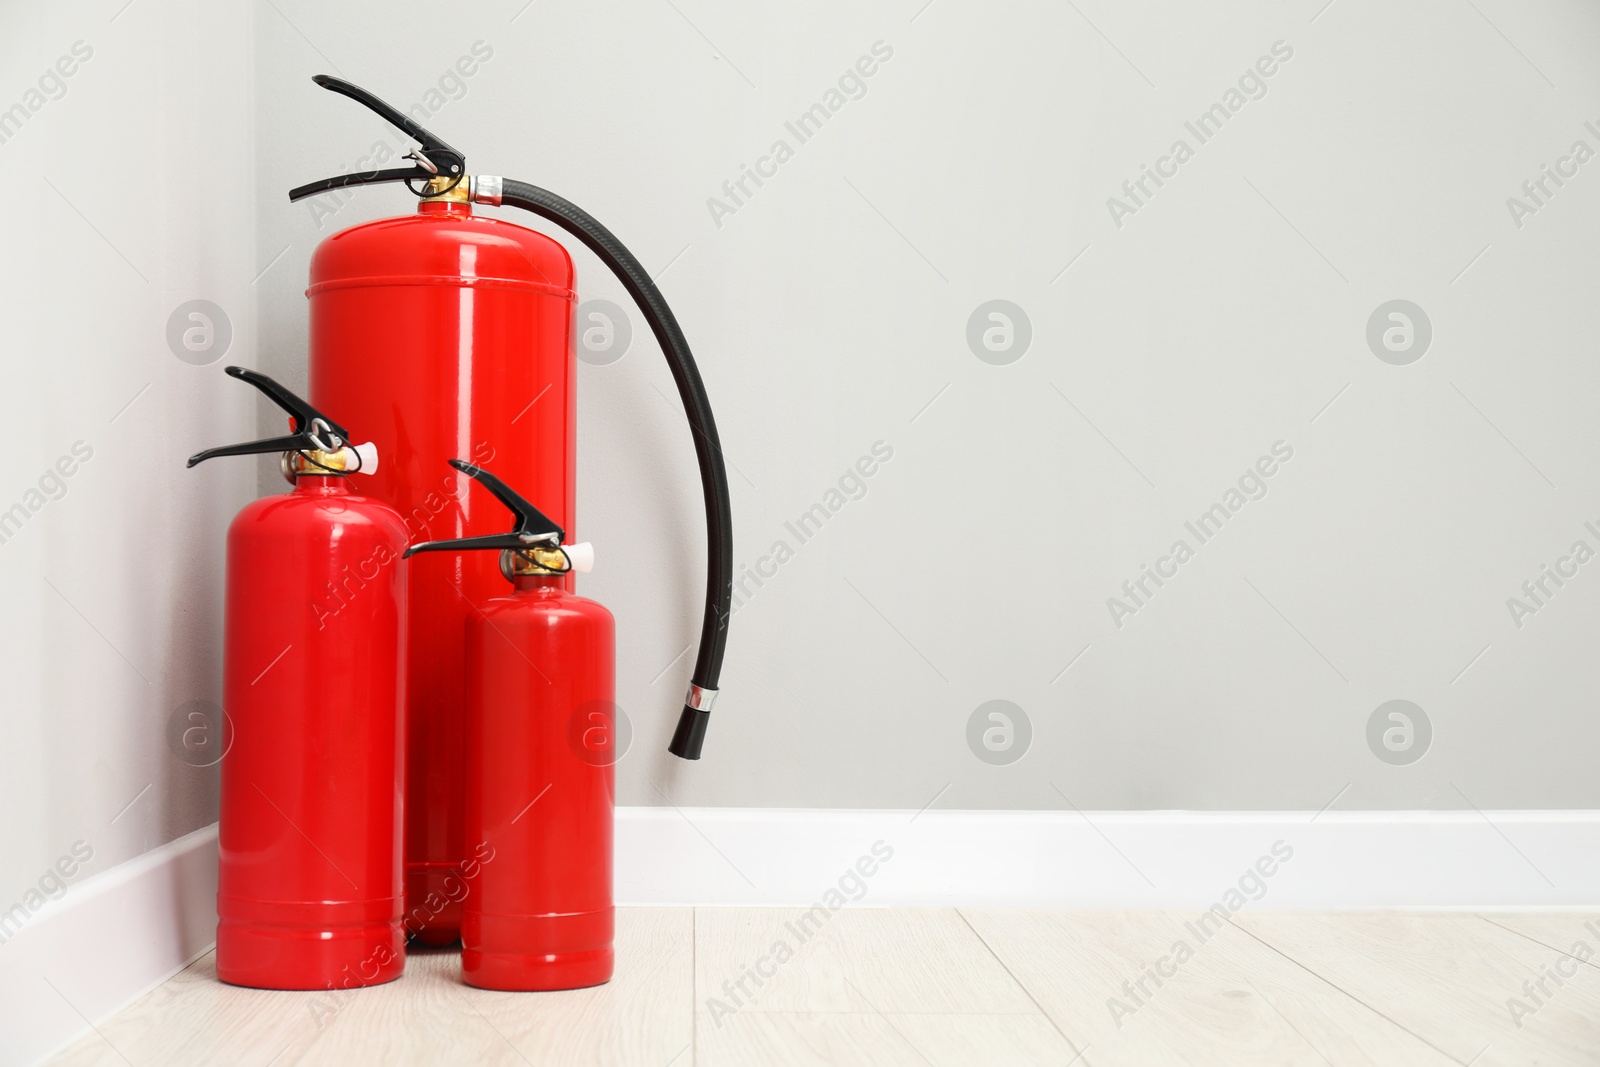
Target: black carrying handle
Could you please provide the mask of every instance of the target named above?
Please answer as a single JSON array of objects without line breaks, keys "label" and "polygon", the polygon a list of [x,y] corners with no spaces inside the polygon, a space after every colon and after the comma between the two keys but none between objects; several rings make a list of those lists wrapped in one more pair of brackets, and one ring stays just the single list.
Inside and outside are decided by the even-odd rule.
[{"label": "black carrying handle", "polygon": [[456,551],[480,549],[526,549],[543,543],[559,548],[565,536],[564,530],[497,477],[482,469],[459,459],[448,460],[451,466],[488,488],[513,513],[513,527],[509,533],[422,542],[409,546],[403,554],[403,559],[424,551]]},{"label": "black carrying handle", "polygon": [[436,177],[451,179],[449,187],[431,192],[410,186],[418,196],[434,195],[448,190],[465,178],[465,159],[463,154],[405,114],[366,90],[345,80],[327,75],[316,75],[312,80],[319,86],[353,99],[403,131],[420,145],[420,149],[405,157],[418,160],[416,167],[383,169],[336,176],[299,186],[289,192],[291,202],[336,188],[390,182],[428,181]]},{"label": "black carrying handle", "polygon": [[[558,224],[591,249],[618,278],[642,310],[668,362],[691,428],[702,482],[707,526],[706,597],[699,648],[689,691],[668,751],[684,759],[700,759],[712,704],[717,692],[732,607],[733,559],[731,508],[725,461],[710,404],[688,343],[661,291],[634,255],[602,224],[573,203],[531,184],[506,179],[495,196],[478,201],[522,208]],[[417,196],[440,195],[465,179],[464,156],[413,120],[364,89],[342,80],[321,74],[313,79],[318,85],[354,99],[415,139],[423,147],[406,158],[418,160],[417,168],[381,170],[340,176],[298,187],[289,193],[292,201],[337,187],[404,181]],[[411,182],[448,177],[448,186],[419,188]]]},{"label": "black carrying handle", "polygon": [[[316,409],[308,402],[267,375],[239,366],[228,366],[224,372],[255,387],[292,417],[294,433],[285,436],[208,449],[191,456],[185,465],[191,468],[199,463],[212,458],[281,452],[313,450],[336,451],[351,439],[346,429]],[[327,434],[327,438],[319,438],[316,433],[319,423]]]}]

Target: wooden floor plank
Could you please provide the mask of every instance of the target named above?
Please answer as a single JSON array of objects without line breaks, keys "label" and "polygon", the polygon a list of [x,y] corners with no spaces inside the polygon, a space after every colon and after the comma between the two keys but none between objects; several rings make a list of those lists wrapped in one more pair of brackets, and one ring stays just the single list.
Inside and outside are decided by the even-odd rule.
[{"label": "wooden floor plank", "polygon": [[335,1015],[324,1018],[319,1038],[302,1053],[287,1052],[271,1067],[346,1067],[351,1064],[492,1063],[519,1063],[521,1058],[471,1004],[466,989],[459,981],[458,954],[447,950],[421,950],[408,953],[406,974],[395,982],[358,991],[341,1002]]},{"label": "wooden floor plank", "polygon": [[1577,913],[1557,912],[1492,913],[1481,913],[1480,918],[1559,952],[1575,954],[1578,959],[1588,954],[1588,964],[1600,967],[1600,912]]},{"label": "wooden floor plank", "polygon": [[1037,1014],[1039,1010],[954,909],[845,909],[824,918],[796,909],[701,909],[697,916],[696,1004],[721,1018],[725,1009],[741,1010],[748,1005],[762,1011],[801,1013],[860,1012],[866,1002],[884,1013]]},{"label": "wooden floor plank", "polygon": [[885,1016],[899,1033],[922,1054],[925,1063],[945,1067],[1033,1064],[1065,1065],[1084,1062],[1075,1048],[1045,1015],[972,1015],[920,1014]]},{"label": "wooden floor plank", "polygon": [[882,1065],[886,1067],[928,1067],[920,1052],[897,1033],[888,1020],[880,1015],[843,1013],[742,1012],[730,1018],[720,1018],[714,1026],[702,1011],[697,1028],[694,1067],[824,1067],[828,1065]]},{"label": "wooden floor plank", "polygon": [[[1522,983],[1538,981],[1564,954],[1476,916],[1462,914],[1361,912],[1332,914],[1258,914],[1237,916],[1239,925],[1462,1062],[1484,1067],[1502,1064],[1600,1064],[1600,969],[1573,965],[1574,977],[1535,1004]],[[1519,1013],[1514,1006],[1519,1001],[1534,1011]]]},{"label": "wooden floor plank", "polygon": [[415,951],[398,983],[343,995],[254,991],[219,984],[209,954],[50,1061],[70,1065],[317,1067],[351,1064],[640,1064],[644,1067],[792,1064],[1077,1064],[1096,1066],[1402,1064],[1423,1067],[1600,1064],[1600,914],[1244,913],[1199,928],[1194,913],[848,909],[823,915],[794,909],[621,909],[618,916],[618,976],[605,987],[551,994],[499,994],[463,986],[454,951]]},{"label": "wooden floor plank", "polygon": [[964,912],[976,929],[1094,1067],[1207,1063],[1238,1065],[1412,1064],[1445,1066],[1449,1059],[1388,1020],[1350,999],[1244,933],[1214,918],[1202,926],[1192,912],[1065,912],[1012,910]]},{"label": "wooden floor plank", "polygon": [[1011,1067],[1027,1064],[1068,1065],[1076,1059],[1074,1050],[1045,1017],[1038,1015],[981,1015],[934,1013],[804,1013],[744,1011],[715,1027],[704,1010],[700,1013],[697,1067],[750,1067],[754,1065],[862,1065],[868,1067],[905,1064],[911,1067]]},{"label": "wooden floor plank", "polygon": [[50,1060],[57,1067],[123,1067],[149,1064],[232,1063],[242,1067],[260,1067],[276,1059],[275,1067],[294,1062],[320,1037],[311,994],[241,989],[220,983],[215,977],[214,954],[209,953]]}]

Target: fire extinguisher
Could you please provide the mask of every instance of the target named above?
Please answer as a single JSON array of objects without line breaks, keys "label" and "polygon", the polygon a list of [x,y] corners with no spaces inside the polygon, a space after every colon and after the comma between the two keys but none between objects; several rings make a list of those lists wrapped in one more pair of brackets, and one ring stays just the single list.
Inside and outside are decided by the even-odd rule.
[{"label": "fire extinguisher", "polygon": [[514,514],[510,533],[413,544],[405,553],[498,549],[498,568],[513,589],[481,604],[465,625],[465,838],[475,854],[487,856],[462,904],[462,976],[469,985],[496,990],[556,990],[592,986],[609,980],[613,970],[612,852],[615,744],[614,617],[601,604],[566,592],[566,574],[591,568],[594,556],[590,545],[564,545],[565,531],[494,475],[457,459],[450,465],[481,483]]},{"label": "fire extinguisher", "polygon": [[190,457],[188,467],[216,457],[279,452],[292,492],[253,501],[238,513],[228,531],[225,612],[224,708],[232,737],[221,766],[216,970],[224,983],[267,989],[325,989],[373,985],[399,978],[404,966],[400,872],[403,682],[399,653],[405,634],[405,522],[390,505],[350,492],[346,476],[380,469],[372,444],[352,445],[349,431],[271,378],[233,365],[225,373],[253,385],[291,416],[293,432],[287,436],[210,449]]},{"label": "fire extinguisher", "polygon": [[[732,527],[725,465],[710,405],[687,340],[656,284],[631,252],[598,221],[567,200],[525,182],[466,172],[464,155],[394,107],[347,81],[319,75],[315,84],[355,100],[398,128],[420,145],[405,157],[415,165],[335,176],[291,190],[291,201],[365,184],[403,182],[421,200],[416,214],[357,225],[323,240],[313,255],[309,288],[311,397],[362,425],[383,450],[385,463],[374,479],[373,494],[401,511],[414,541],[457,539],[490,533],[500,525],[497,513],[471,500],[465,479],[444,470],[452,456],[495,466],[503,478],[546,506],[563,530],[575,529],[575,390],[573,266],[565,247],[543,234],[474,210],[474,205],[518,207],[558,224],[595,253],[637,301],[668,361],[690,424],[701,476],[708,532],[705,604],[698,653],[670,751],[684,759],[699,759],[722,665],[732,590]],[[468,853],[463,827],[462,676],[466,620],[501,589],[493,560],[476,553],[447,552],[412,563],[407,664],[409,686],[406,857],[408,927],[424,943],[445,945],[457,937],[460,907],[445,885]]]}]

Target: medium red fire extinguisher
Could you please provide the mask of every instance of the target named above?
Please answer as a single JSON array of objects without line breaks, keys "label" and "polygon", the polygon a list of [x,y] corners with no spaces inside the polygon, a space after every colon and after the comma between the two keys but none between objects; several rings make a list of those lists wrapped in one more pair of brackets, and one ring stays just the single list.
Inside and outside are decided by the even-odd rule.
[{"label": "medium red fire extinguisher", "polygon": [[468,985],[497,990],[559,990],[608,982],[613,970],[612,860],[615,742],[614,620],[606,607],[565,591],[566,575],[593,565],[590,545],[564,545],[564,530],[494,475],[458,459],[450,464],[486,487],[514,515],[510,533],[414,544],[405,553],[497,549],[499,571],[512,587],[509,593],[483,602],[465,625],[465,837],[471,850],[488,855],[462,904],[462,974]]},{"label": "medium red fire extinguisher", "polygon": [[404,966],[400,874],[403,679],[399,654],[405,634],[405,523],[392,506],[349,491],[347,475],[378,470],[378,454],[371,444],[353,445],[346,429],[267,376],[232,365],[225,372],[256,387],[291,416],[294,431],[287,436],[204,450],[189,459],[189,467],[211,458],[279,452],[292,492],[254,501],[239,512],[228,530],[225,608],[224,710],[232,733],[221,767],[216,970],[221,981],[260,989],[319,989],[373,985],[399,978]]},{"label": "medium red fire extinguisher", "polygon": [[[705,600],[698,654],[670,751],[684,759],[699,759],[722,664],[732,592],[732,526],[725,465],[710,405],[689,345],[664,297],[638,260],[608,229],[568,200],[525,182],[466,172],[464,155],[393,107],[348,81],[318,75],[316,84],[361,103],[418,142],[409,166],[342,175],[294,188],[291,201],[365,184],[402,181],[421,201],[417,214],[358,225],[325,239],[313,255],[310,288],[310,396],[370,431],[386,458],[372,492],[400,510],[415,542],[487,535],[499,526],[498,513],[473,501],[443,464],[453,456],[495,466],[504,478],[549,508],[554,522],[574,530],[575,373],[573,263],[562,245],[538,232],[474,211],[474,206],[522,208],[558,225],[595,253],[638,303],[669,363],[692,431],[704,491],[708,551]],[[453,550],[416,562],[412,573],[406,658],[410,687],[405,851],[408,928],[425,944],[447,944],[458,936],[460,906],[447,884],[471,851],[464,825],[463,692],[466,623],[502,586],[491,557]]]}]

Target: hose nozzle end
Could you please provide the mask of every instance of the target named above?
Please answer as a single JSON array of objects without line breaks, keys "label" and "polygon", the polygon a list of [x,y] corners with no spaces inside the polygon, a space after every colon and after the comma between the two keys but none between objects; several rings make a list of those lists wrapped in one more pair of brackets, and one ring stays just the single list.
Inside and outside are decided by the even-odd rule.
[{"label": "hose nozzle end", "polygon": [[710,717],[710,711],[693,708],[686,705],[683,709],[669,749],[672,754],[686,760],[696,760],[700,758]]}]

